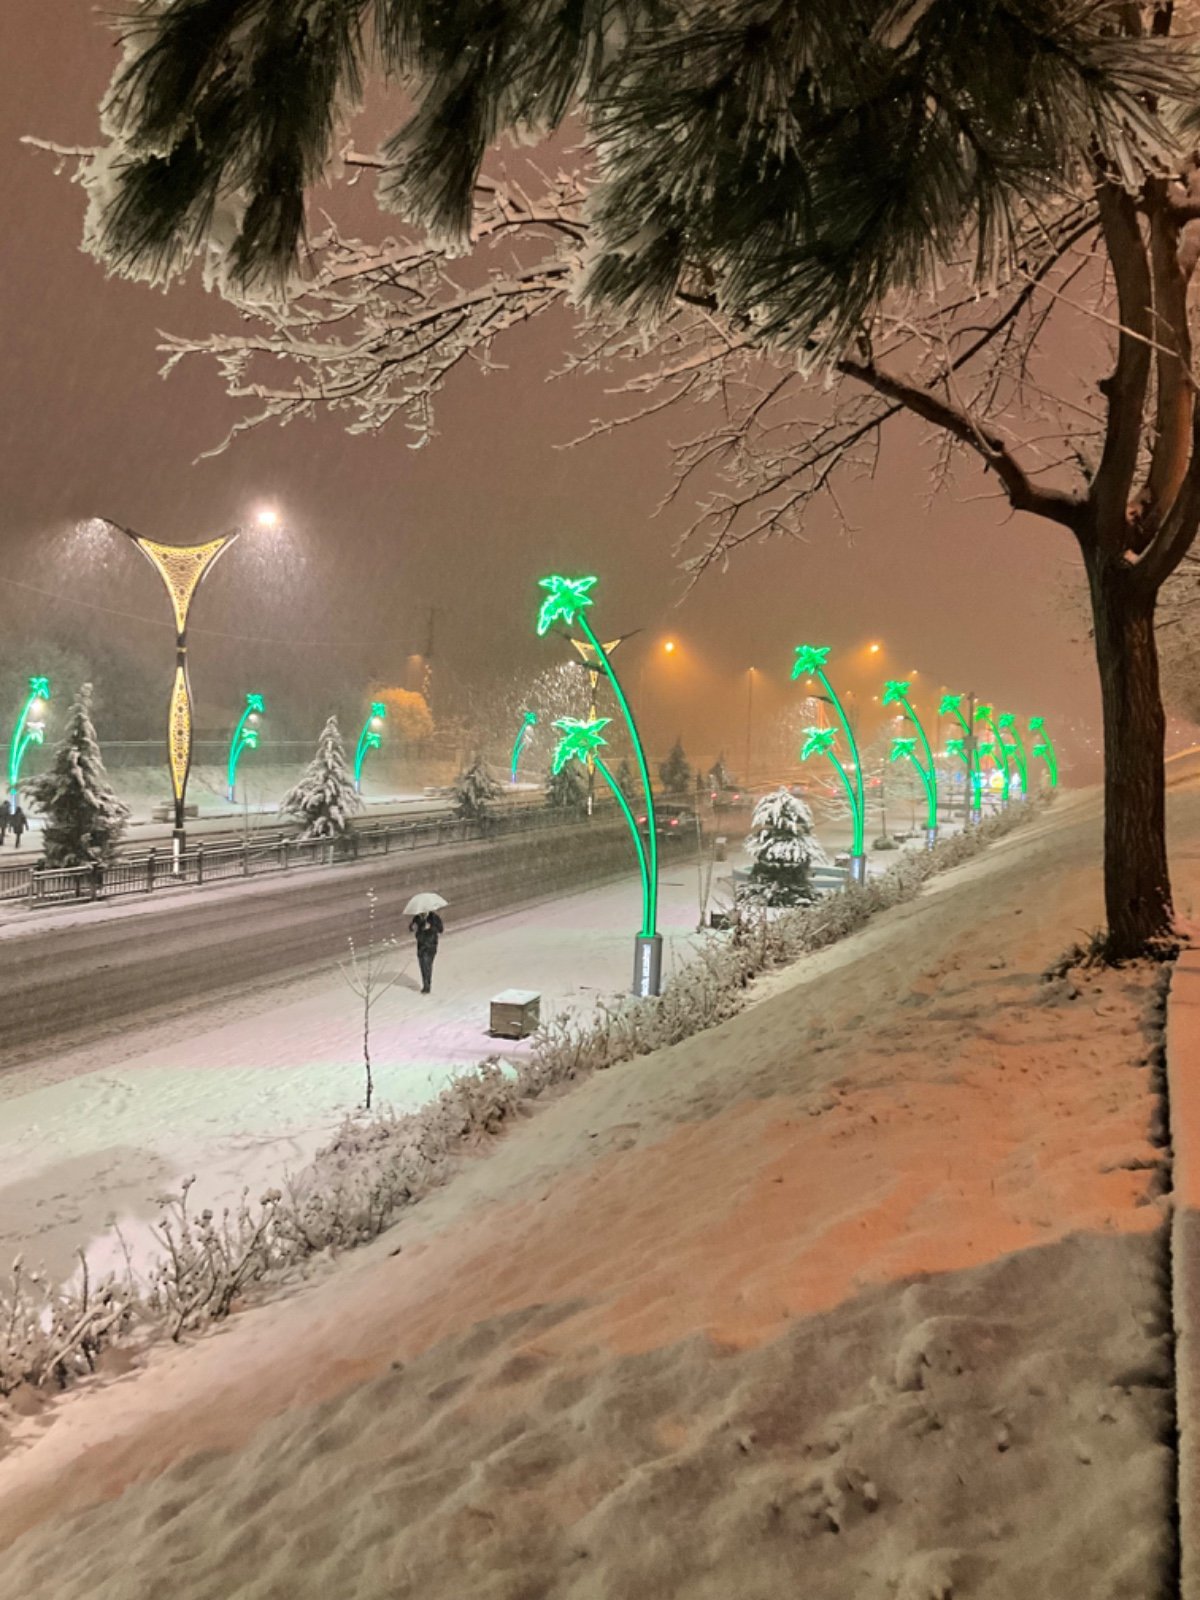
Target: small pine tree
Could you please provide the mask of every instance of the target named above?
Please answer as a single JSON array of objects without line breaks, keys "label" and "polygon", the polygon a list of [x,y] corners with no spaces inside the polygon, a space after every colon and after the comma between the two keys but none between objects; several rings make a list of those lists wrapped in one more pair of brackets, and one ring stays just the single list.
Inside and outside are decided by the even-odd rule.
[{"label": "small pine tree", "polygon": [[664,794],[675,796],[686,796],[693,787],[693,774],[682,744],[681,738],[678,736],[666,759],[659,766],[660,780]]},{"label": "small pine tree", "polygon": [[583,810],[587,800],[587,786],[583,769],[578,761],[571,760],[557,773],[550,771],[546,784],[546,802],[550,808],[560,810]]},{"label": "small pine tree", "polygon": [[726,764],[724,752],[720,752],[709,773],[709,782],[712,789],[718,792],[736,788],[735,781]]},{"label": "small pine tree", "polygon": [[459,776],[454,786],[455,806],[458,816],[465,820],[480,820],[487,816],[491,805],[498,799],[503,790],[482,755],[477,754]]},{"label": "small pine tree", "polygon": [[750,898],[769,906],[788,906],[809,903],[816,897],[810,875],[813,866],[827,864],[828,857],[813,833],[813,817],[807,803],[784,787],[763,797],[756,805],[745,847],[753,862],[749,884]]},{"label": "small pine tree", "polygon": [[64,734],[56,749],[51,768],[26,786],[32,804],[44,815],[43,852],[47,866],[70,867],[109,862],[125,830],[130,810],[111,789],[91,718],[92,684],[84,683],[70,709]]},{"label": "small pine tree", "polygon": [[633,769],[628,757],[623,757],[620,762],[615,774],[616,783],[626,801],[632,804],[639,791],[639,780]]},{"label": "small pine tree", "polygon": [[298,784],[286,794],[280,804],[281,811],[304,823],[302,838],[340,838],[347,832],[350,816],[363,810],[363,803],[355,790],[336,716],[330,716],[319,739],[316,753]]}]

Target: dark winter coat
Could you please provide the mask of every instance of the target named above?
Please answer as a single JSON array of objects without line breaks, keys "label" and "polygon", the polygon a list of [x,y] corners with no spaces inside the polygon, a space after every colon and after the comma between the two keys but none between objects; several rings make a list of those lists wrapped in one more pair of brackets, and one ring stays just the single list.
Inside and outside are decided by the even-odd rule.
[{"label": "dark winter coat", "polygon": [[9,823],[14,833],[18,841],[28,826],[28,820],[21,806],[18,804],[12,809]]},{"label": "dark winter coat", "polygon": [[436,953],[440,934],[444,931],[444,925],[436,912],[416,914],[410,925],[410,931],[415,934],[418,951],[425,950]]},{"label": "dark winter coat", "polygon": [[0,840],[2,840],[11,822],[11,809],[9,801],[6,799],[0,802]]}]

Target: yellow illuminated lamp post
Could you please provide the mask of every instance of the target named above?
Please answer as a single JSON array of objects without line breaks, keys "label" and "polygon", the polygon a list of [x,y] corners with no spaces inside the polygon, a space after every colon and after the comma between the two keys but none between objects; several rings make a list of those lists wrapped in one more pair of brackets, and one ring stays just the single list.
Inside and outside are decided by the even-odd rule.
[{"label": "yellow illuminated lamp post", "polygon": [[177,546],[157,543],[115,523],[111,525],[127,535],[158,572],[167,589],[172,604],[176,630],[176,663],[168,710],[167,751],[174,803],[173,870],[179,873],[185,842],[185,797],[192,756],[193,721],[187,652],[187,624],[190,607],[198,586],[217,559],[239,535],[236,531],[197,545]]},{"label": "yellow illuminated lamp post", "polygon": [[[589,723],[596,723],[598,716],[597,696],[599,680],[603,671],[594,648],[588,641],[571,637],[571,643],[578,653],[588,673],[590,688],[590,697],[588,719]],[[586,807],[587,815],[591,816],[594,811],[595,757],[589,752],[585,759],[588,778],[588,790]],[[610,657],[620,643],[631,635],[624,635],[612,641],[603,643],[604,653]]]}]

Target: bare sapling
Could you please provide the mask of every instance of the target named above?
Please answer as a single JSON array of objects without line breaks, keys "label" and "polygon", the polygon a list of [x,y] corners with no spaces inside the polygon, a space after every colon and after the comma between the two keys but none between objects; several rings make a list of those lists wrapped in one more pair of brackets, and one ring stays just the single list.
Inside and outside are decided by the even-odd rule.
[{"label": "bare sapling", "polygon": [[395,986],[408,969],[405,964],[389,975],[383,971],[385,956],[399,947],[395,936],[379,937],[376,928],[377,896],[373,888],[367,890],[367,927],[365,943],[361,948],[356,945],[352,935],[348,936],[349,959],[339,963],[339,970],[350,989],[362,1002],[362,1043],[365,1084],[364,1111],[372,1110],[374,1088],[371,1052],[371,1032],[372,1010],[375,1002]]}]

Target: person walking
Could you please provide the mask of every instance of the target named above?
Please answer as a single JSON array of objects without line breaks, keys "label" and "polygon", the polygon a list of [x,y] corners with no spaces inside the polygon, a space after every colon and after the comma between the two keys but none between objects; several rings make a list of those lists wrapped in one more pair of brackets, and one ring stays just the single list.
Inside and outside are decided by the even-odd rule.
[{"label": "person walking", "polygon": [[14,848],[20,849],[22,836],[28,827],[28,820],[19,802],[14,800],[10,813],[9,823],[14,835]]},{"label": "person walking", "polygon": [[11,819],[11,808],[9,799],[5,798],[0,804],[0,847],[4,844]]},{"label": "person walking", "polygon": [[415,933],[417,954],[422,981],[422,994],[431,993],[432,971],[440,936],[445,929],[441,919],[436,911],[415,914],[410,924],[410,932]]}]

